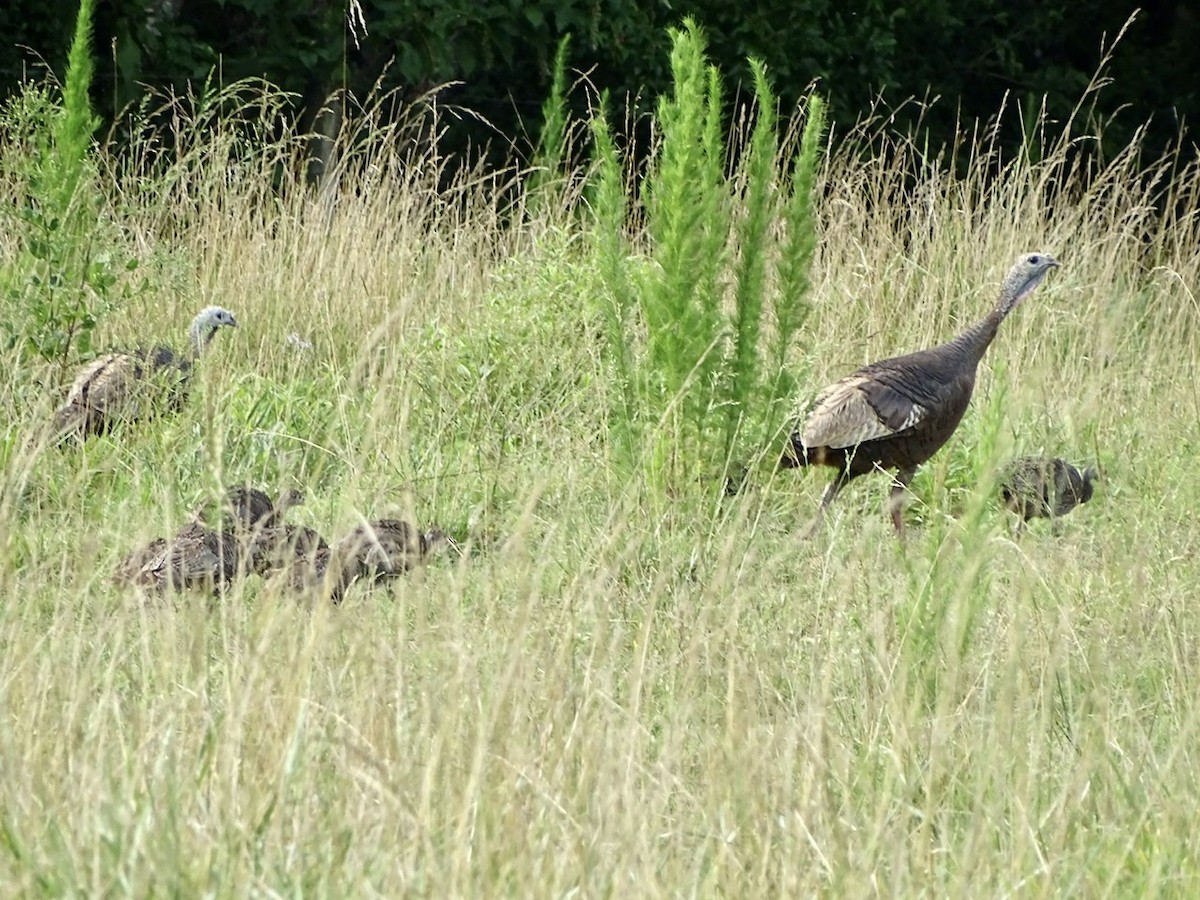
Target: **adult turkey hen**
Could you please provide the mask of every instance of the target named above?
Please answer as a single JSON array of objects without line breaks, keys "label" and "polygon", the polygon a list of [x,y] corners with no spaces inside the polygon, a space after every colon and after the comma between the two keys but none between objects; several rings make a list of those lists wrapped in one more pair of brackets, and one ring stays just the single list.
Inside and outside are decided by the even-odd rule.
[{"label": "adult turkey hen", "polygon": [[1094,492],[1094,483],[1098,478],[1097,469],[1090,467],[1081,470],[1058,457],[1027,456],[1016,459],[1005,468],[999,487],[1001,499],[1005,506],[1020,517],[1016,528],[1019,535],[1029,520],[1036,517],[1050,518],[1052,531],[1058,531],[1058,518],[1067,514],[1077,506],[1090,501]]},{"label": "adult turkey hen", "polygon": [[1061,265],[1052,257],[1042,253],[1022,254],[1003,280],[998,302],[987,316],[951,341],[929,349],[872,363],[821,391],[800,430],[793,435],[780,461],[781,468],[827,465],[838,470],[820,499],[817,522],[848,481],[874,470],[897,469],[888,504],[897,534],[903,533],[902,496],[918,468],[943,446],[959,425],[972,397],[978,364],[1007,315],[1040,284],[1050,270]]},{"label": "adult turkey hen", "polygon": [[59,438],[74,434],[85,436],[107,432],[120,420],[132,421],[148,414],[151,408],[159,404],[177,407],[184,401],[191,368],[220,328],[238,326],[232,313],[222,307],[208,306],[193,319],[188,331],[190,351],[183,355],[163,345],[146,350],[113,352],[97,357],[79,371],[62,406],[54,413],[53,428]]}]

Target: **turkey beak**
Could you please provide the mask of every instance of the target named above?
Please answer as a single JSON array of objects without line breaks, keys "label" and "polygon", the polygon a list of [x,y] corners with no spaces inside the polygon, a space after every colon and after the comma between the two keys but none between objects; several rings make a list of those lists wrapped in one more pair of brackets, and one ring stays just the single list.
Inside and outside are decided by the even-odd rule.
[{"label": "turkey beak", "polygon": [[238,327],[238,323],[235,317],[230,313],[229,322],[230,327]]}]

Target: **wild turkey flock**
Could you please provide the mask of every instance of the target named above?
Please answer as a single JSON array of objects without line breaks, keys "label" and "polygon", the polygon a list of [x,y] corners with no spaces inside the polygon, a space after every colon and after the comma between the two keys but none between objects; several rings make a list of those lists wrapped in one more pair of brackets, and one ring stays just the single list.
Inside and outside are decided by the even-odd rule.
[{"label": "wild turkey flock", "polygon": [[[1022,254],[1003,280],[997,304],[984,318],[950,341],[934,347],[870,363],[822,390],[782,455],[779,467],[829,466],[836,472],[821,496],[814,528],[847,482],[873,471],[896,470],[887,504],[897,534],[903,534],[902,499],[919,466],[929,460],[954,434],[971,401],[979,363],[1007,317],[1060,263],[1042,252]],[[179,532],[132,551],[119,565],[113,581],[152,593],[191,588],[218,595],[250,573],[278,581],[284,588],[303,593],[320,592],[337,603],[356,580],[375,581],[400,575],[455,542],[438,529],[422,533],[406,522],[388,518],[362,524],[331,545],[314,530],[284,522],[287,511],[305,499],[296,491],[286,491],[274,502],[258,487],[230,487],[217,522],[207,523],[203,510],[196,510]],[[166,347],[101,355],[78,372],[51,425],[56,442],[108,432],[119,422],[130,422],[182,406],[192,369],[220,328],[238,326],[234,315],[222,307],[203,308],[188,327],[189,351],[183,354]],[[1096,469],[1080,470],[1059,458],[1024,457],[1007,466],[1000,483],[1000,501],[1019,517],[1018,534],[1032,517],[1058,518],[1092,497]]]},{"label": "wild turkey flock", "polygon": [[289,489],[275,503],[260,489],[241,484],[228,489],[216,524],[208,525],[202,508],[193,512],[188,522],[171,538],[157,538],[127,555],[118,566],[113,581],[154,594],[187,588],[217,595],[250,574],[279,579],[283,588],[300,593],[324,595],[338,604],[349,586],[360,579],[375,581],[402,575],[434,553],[454,545],[448,535],[435,529],[422,534],[402,520],[381,519],[355,528],[331,546],[315,530],[282,521],[287,510],[304,502],[303,494]]},{"label": "wild turkey flock", "polygon": [[[403,574],[436,552],[456,544],[438,528],[422,533],[406,522],[388,518],[362,524],[331,546],[313,529],[284,522],[288,510],[305,502],[301,492],[286,489],[275,502],[263,490],[242,484],[228,489],[216,524],[207,524],[203,507],[194,511],[185,525],[171,537],[159,537],[129,553],[118,565],[113,581],[152,594],[189,589],[219,594],[250,573],[279,580],[286,589],[306,593],[322,593],[338,603],[348,587],[358,580],[377,581]],[[188,330],[190,352],[180,353],[161,345],[148,350],[116,351],[99,356],[80,368],[62,405],[55,412],[50,426],[53,442],[109,433],[119,422],[130,423],[161,413],[180,410],[186,398],[193,367],[220,328],[238,326],[233,313],[219,306],[208,306],[195,316]]]}]

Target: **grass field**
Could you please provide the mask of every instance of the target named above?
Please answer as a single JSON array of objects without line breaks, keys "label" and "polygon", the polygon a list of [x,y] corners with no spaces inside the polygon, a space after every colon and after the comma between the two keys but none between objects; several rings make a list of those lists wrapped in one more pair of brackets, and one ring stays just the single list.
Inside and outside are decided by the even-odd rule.
[{"label": "grass field", "polygon": [[[925,164],[903,141],[872,158],[835,151],[822,169],[813,305],[793,360],[805,395],[867,361],[945,340],[990,309],[1002,276],[1019,251],[1047,250],[1064,264],[1005,324],[982,366],[974,403],[957,435],[914,481],[906,542],[892,537],[883,477],[862,478],[842,494],[818,537],[801,541],[828,474],[757,469],[736,499],[697,490],[663,509],[628,488],[612,467],[606,425],[616,389],[597,333],[602,290],[579,205],[522,208],[510,174],[442,183],[436,157],[408,154],[407,132],[349,160],[325,193],[270,190],[277,163],[299,170],[299,142],[242,146],[219,128],[197,129],[168,173],[135,179],[130,158],[102,159],[105,239],[139,260],[126,301],[102,319],[97,348],[183,339],[193,313],[210,302],[230,307],[242,326],[217,336],[182,415],[57,451],[35,437],[61,395],[41,382],[62,372],[12,355],[3,367],[0,505],[0,895],[144,896],[1194,896],[1200,885],[1200,522],[1195,460],[1200,444],[1197,171],[1123,156],[1082,186],[1062,144],[1046,137],[1041,162],[1015,161],[999,172],[987,154],[956,177]],[[356,586],[339,608],[300,602],[250,578],[213,606],[196,596],[151,605],[108,581],[117,560],[139,541],[168,531],[219,485],[245,481],[309,495],[293,519],[330,534],[386,513],[448,528],[467,548],[380,590]],[[1012,453],[1046,451],[1101,467],[1099,495],[1066,519],[1061,537],[1039,522],[1018,542],[991,486],[992,472]],[[20,163],[11,149],[0,155],[2,203],[21,203]],[[16,260],[15,220],[0,231],[0,266]],[[304,353],[285,343],[293,331],[314,345]]]}]

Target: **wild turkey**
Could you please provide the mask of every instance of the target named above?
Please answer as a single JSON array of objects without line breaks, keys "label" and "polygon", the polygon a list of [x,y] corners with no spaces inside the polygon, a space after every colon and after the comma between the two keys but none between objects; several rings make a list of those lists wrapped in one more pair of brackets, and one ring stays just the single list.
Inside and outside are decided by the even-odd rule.
[{"label": "wild turkey", "polygon": [[308,527],[282,524],[261,529],[254,535],[250,557],[253,570],[264,577],[279,570],[288,573],[288,579],[295,586],[305,584],[304,573],[312,572],[311,583],[319,581],[328,565],[330,553],[329,545],[319,533]]},{"label": "wild turkey", "polygon": [[173,590],[195,589],[214,594],[222,592],[237,576],[242,559],[236,536],[228,531],[210,529],[198,521],[192,521],[170,539],[159,538],[127,557],[117,569],[116,580],[121,583],[128,583],[155,594]]},{"label": "wild turkey", "polygon": [[292,588],[305,591],[321,587],[328,591],[333,602],[340,602],[345,590],[358,579],[380,580],[404,574],[436,553],[454,545],[446,532],[436,529],[421,533],[403,520],[383,519],[355,528],[329,548],[318,548],[300,564],[291,566],[288,570]]},{"label": "wild turkey", "polygon": [[196,509],[187,525],[170,538],[157,538],[126,556],[117,567],[113,580],[120,584],[129,584],[154,592],[196,588],[218,593],[237,576],[240,569],[253,567],[261,533],[280,528],[279,520],[289,507],[303,502],[303,494],[294,490],[285,490],[277,503],[273,503],[262,490],[242,485],[229,488],[223,499],[224,508],[217,527],[206,526],[204,504]]},{"label": "wild turkey", "polygon": [[339,579],[326,578],[330,571],[331,548],[318,534],[309,528],[300,533],[274,536],[266,550],[260,550],[257,558],[260,566],[260,574],[270,582],[281,583],[287,591],[300,594],[327,593],[334,603],[340,602],[344,589]]},{"label": "wild turkey", "polygon": [[1005,318],[1059,263],[1047,254],[1022,254],[1003,280],[998,303],[986,317],[951,341],[929,349],[872,363],[821,391],[800,431],[794,433],[780,461],[781,468],[827,465],[838,471],[821,498],[816,524],[847,482],[873,470],[895,468],[897,473],[888,503],[897,534],[903,533],[901,500],[919,465],[928,460],[953,434],[967,409],[974,389],[977,366]]},{"label": "wild turkey", "polygon": [[132,551],[119,562],[112,576],[113,583],[120,585],[141,585],[142,570],[163,554],[167,549],[170,542],[169,538],[159,537],[152,540],[147,544]]},{"label": "wild turkey", "polygon": [[[247,485],[236,485],[227,489],[223,498],[221,510],[223,526],[245,532],[273,528],[280,526],[283,517],[290,508],[305,504],[304,492],[290,488],[283,491],[275,502],[263,490]],[[203,516],[204,506],[196,511],[196,517]]]},{"label": "wild turkey", "polygon": [[53,426],[56,436],[101,434],[110,430],[118,420],[132,421],[149,414],[156,405],[178,408],[186,395],[186,384],[192,366],[220,327],[236,327],[237,323],[232,313],[221,307],[211,306],[201,310],[189,327],[190,354],[180,354],[168,347],[160,346],[147,350],[108,353],[91,361],[79,371],[68,393],[67,399],[54,415]]},{"label": "wild turkey", "polygon": [[433,553],[448,546],[449,540],[445,532],[435,529],[423,534],[404,520],[382,519],[356,528],[335,545],[333,552],[345,572],[352,572],[355,577],[371,578],[376,580],[406,573]]},{"label": "wild turkey", "polygon": [[1092,498],[1098,474],[1096,469],[1088,467],[1081,471],[1061,458],[1053,457],[1027,456],[1015,460],[1006,467],[999,487],[1001,498],[1006,507],[1019,516],[1016,530],[1019,535],[1029,520],[1036,517],[1046,517],[1052,519],[1052,531],[1058,531],[1058,517],[1064,516],[1077,506],[1087,502]]}]

